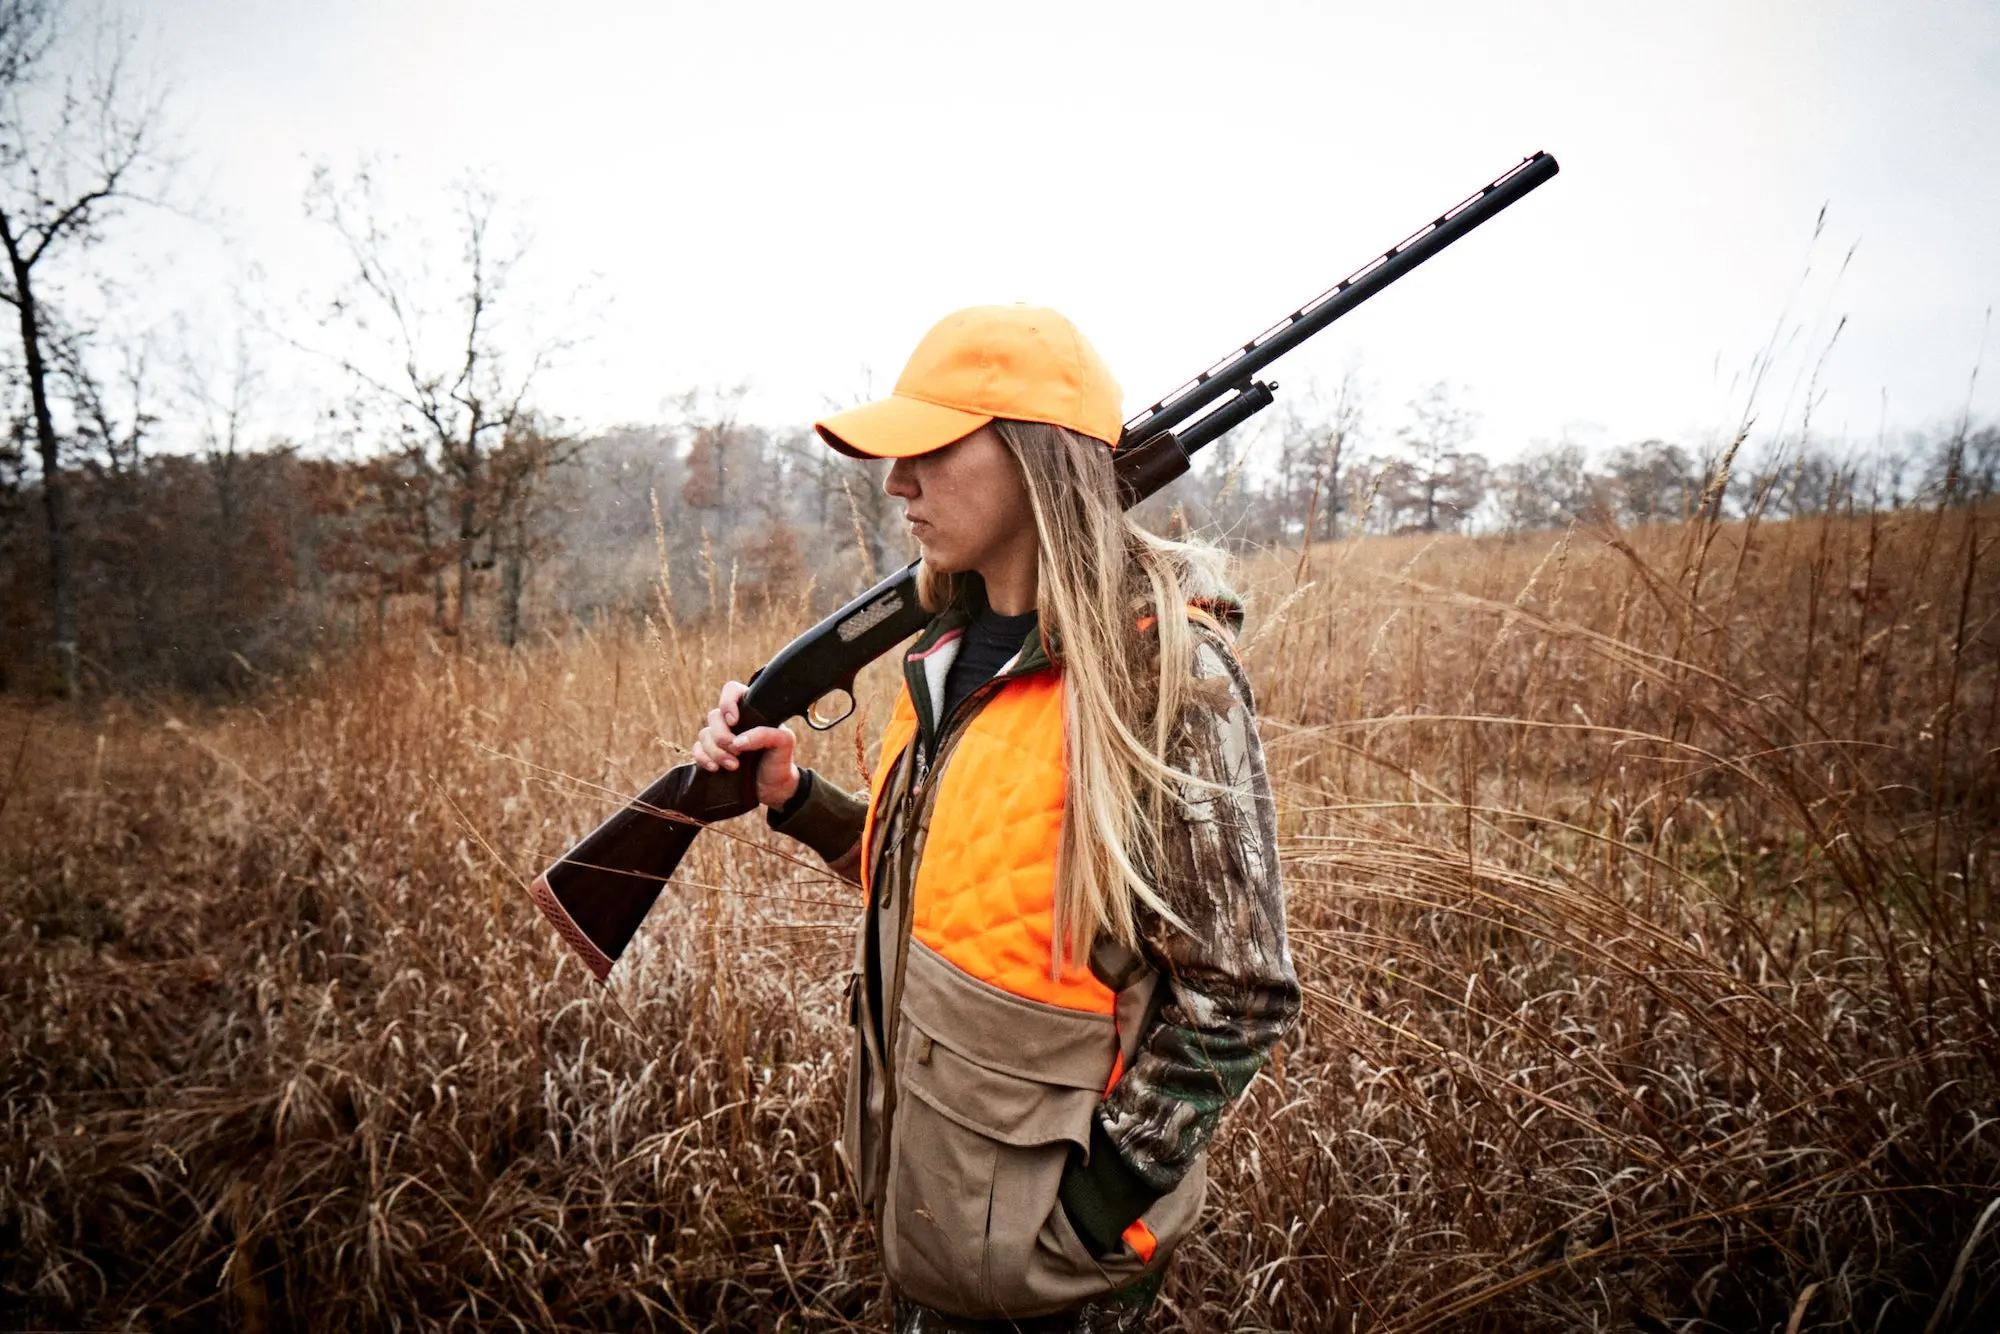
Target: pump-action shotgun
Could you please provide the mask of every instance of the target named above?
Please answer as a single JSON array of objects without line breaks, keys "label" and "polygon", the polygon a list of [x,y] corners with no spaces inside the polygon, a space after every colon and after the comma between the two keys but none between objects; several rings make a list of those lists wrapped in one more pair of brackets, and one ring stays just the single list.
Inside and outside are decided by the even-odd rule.
[{"label": "pump-action shotgun", "polygon": [[[1128,508],[1188,471],[1190,456],[1273,403],[1275,384],[1256,378],[1268,365],[1557,174],[1557,161],[1539,151],[1125,423],[1113,457]],[[673,768],[571,849],[530,886],[537,906],[601,982],[608,974],[703,826],[755,810],[755,764],[712,772],[690,763]],[[833,727],[852,711],[854,679],[861,668],[919,631],[928,619],[916,595],[916,561],[870,588],[793,641],[754,674],[738,704],[738,731],[802,716],[818,731]]]}]

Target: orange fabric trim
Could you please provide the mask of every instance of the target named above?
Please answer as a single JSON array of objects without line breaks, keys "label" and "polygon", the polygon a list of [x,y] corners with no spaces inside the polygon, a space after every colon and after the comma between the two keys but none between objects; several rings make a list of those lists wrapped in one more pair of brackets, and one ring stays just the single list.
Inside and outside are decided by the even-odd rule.
[{"label": "orange fabric trim", "polygon": [[1143,1220],[1137,1220],[1125,1229],[1121,1237],[1141,1259],[1145,1263],[1151,1263],[1157,1251],[1158,1243],[1157,1238]]},{"label": "orange fabric trim", "polygon": [[[1235,652],[1236,636],[1227,626],[1199,605],[1191,603],[1185,608],[1190,619],[1202,621],[1215,630],[1234,656]],[[1138,621],[1135,628],[1138,633],[1143,634],[1153,629],[1158,623],[1158,616],[1149,614]]]}]

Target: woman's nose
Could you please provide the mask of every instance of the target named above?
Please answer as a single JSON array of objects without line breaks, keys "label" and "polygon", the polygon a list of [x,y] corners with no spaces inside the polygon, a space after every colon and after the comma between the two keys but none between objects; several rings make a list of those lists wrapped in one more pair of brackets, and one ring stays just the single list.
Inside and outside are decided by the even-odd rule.
[{"label": "woman's nose", "polygon": [[919,489],[915,484],[914,467],[908,459],[898,459],[893,463],[884,480],[883,487],[886,494],[897,498],[914,499],[919,493]]}]

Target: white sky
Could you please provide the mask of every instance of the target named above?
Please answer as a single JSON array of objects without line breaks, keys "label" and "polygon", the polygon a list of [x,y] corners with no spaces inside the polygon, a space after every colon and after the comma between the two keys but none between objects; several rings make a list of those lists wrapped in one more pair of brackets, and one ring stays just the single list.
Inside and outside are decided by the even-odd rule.
[{"label": "white sky", "polygon": [[[1333,379],[1353,361],[1376,386],[1372,422],[1384,439],[1422,384],[1450,380],[1484,416],[1478,444],[1498,455],[1565,432],[1597,444],[1715,432],[1743,412],[1741,378],[1789,309],[1783,360],[1761,404],[1768,427],[1840,314],[1850,319],[1827,363],[1817,425],[1866,443],[1886,410],[1890,428],[1954,419],[1963,408],[1987,308],[2000,300],[2000,3],[1597,3],[684,5],[608,0],[159,0],[142,8],[147,48],[170,78],[189,187],[229,236],[135,219],[175,255],[160,288],[214,329],[223,291],[254,267],[256,300],[282,311],[333,287],[338,260],[300,205],[312,164],[382,155],[400,200],[448,243],[447,184],[479,168],[534,236],[520,292],[549,310],[591,283],[589,339],[544,386],[544,406],[586,426],[659,418],[666,395],[747,379],[753,417],[788,423],[891,382],[920,333],[944,311],[975,302],[1034,300],[1070,313],[1120,374],[1129,414],[1536,148],[1556,154],[1562,176],[1279,366],[1281,386]],[[305,362],[269,351],[272,403],[329,394]],[[2000,411],[2000,330],[1973,411]],[[1815,213],[1829,216],[1799,296]]]}]

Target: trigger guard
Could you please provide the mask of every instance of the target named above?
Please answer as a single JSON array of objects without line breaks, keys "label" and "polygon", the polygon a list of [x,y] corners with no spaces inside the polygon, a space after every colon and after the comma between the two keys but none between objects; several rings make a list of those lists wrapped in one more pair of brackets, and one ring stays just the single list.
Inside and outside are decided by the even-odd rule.
[{"label": "trigger guard", "polygon": [[[830,731],[854,713],[856,701],[850,688],[842,686],[828,691],[810,704],[805,711],[804,717],[809,727],[816,731]],[[822,719],[820,712],[821,703],[836,694],[845,696],[847,706],[835,716]]]}]

